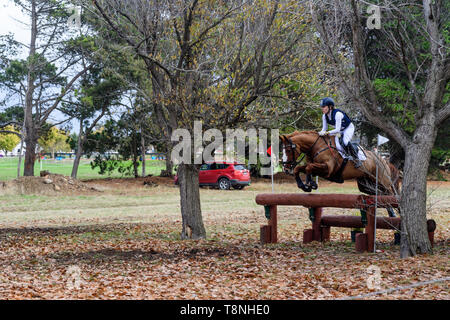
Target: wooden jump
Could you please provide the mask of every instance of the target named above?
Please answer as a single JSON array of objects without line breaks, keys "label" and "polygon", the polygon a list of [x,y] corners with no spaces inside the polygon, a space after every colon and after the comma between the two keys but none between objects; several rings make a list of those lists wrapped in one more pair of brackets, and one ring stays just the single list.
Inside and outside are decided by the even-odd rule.
[{"label": "wooden jump", "polygon": [[[356,237],[356,250],[360,252],[366,251],[373,252],[375,243],[374,235],[375,223],[375,196],[347,194],[260,194],[256,196],[256,203],[264,206],[268,225],[261,226],[261,232],[260,237],[261,243],[277,243],[277,206],[281,205],[290,206],[303,206],[309,209],[312,223],[312,229],[308,229],[304,231],[303,242],[306,243],[313,241],[330,241],[330,227],[361,228],[365,228],[365,233],[358,234]],[[401,230],[401,218],[395,217],[376,217],[376,229],[388,229]],[[330,215],[326,216],[322,214],[324,207],[347,208],[357,209],[361,210],[361,217],[354,216]],[[378,196],[377,203],[377,208],[398,208],[398,199],[393,196]],[[434,220],[428,220],[427,224],[430,241],[433,245],[434,232],[436,225]]]}]

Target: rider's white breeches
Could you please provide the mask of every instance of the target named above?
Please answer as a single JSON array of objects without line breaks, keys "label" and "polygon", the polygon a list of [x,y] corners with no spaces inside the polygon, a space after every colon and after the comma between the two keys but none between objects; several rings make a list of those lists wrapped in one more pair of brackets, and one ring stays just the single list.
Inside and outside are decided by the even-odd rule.
[{"label": "rider's white breeches", "polygon": [[[352,122],[345,130],[341,132],[341,134],[343,137],[343,141],[346,146],[352,139],[355,129],[355,128]],[[336,148],[341,152],[343,152],[344,151],[339,141],[339,137],[337,135],[335,138],[336,146]]]}]

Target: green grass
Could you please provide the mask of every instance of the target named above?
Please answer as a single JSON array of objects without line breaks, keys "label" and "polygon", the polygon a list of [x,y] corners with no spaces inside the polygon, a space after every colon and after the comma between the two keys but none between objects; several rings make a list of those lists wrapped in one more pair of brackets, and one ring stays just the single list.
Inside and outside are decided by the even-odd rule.
[{"label": "green grass", "polygon": [[[36,161],[34,169],[35,175],[38,176],[41,170],[46,170],[52,173],[65,175],[66,176],[70,176],[72,171],[73,161],[69,159],[61,160],[45,160],[41,163]],[[77,178],[81,180],[112,177],[110,178],[119,178],[123,175],[115,171],[110,176],[106,175],[101,175],[98,173],[99,169],[97,168],[93,170],[90,164],[91,160],[87,159],[82,159],[79,166]],[[17,174],[18,158],[0,158],[0,180],[11,180],[17,178]],[[165,169],[165,161],[159,160],[146,160],[146,174],[159,175],[161,171]],[[23,174],[24,163],[22,160],[21,171]],[[139,175],[141,172],[141,167],[139,167]]]}]

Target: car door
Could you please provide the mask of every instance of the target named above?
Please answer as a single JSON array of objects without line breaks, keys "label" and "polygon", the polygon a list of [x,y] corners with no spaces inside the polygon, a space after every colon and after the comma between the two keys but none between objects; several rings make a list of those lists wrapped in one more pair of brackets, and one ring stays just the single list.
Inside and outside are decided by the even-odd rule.
[{"label": "car door", "polygon": [[218,163],[216,164],[215,177],[215,182],[218,182],[218,179],[223,176],[226,176],[226,174],[225,170],[228,166],[225,164]]},{"label": "car door", "polygon": [[204,164],[200,167],[199,176],[199,184],[208,184],[208,174],[209,166],[208,164]]},{"label": "car door", "polygon": [[218,171],[217,164],[215,163],[211,163],[209,166],[208,172],[207,177],[208,175],[208,183],[210,184],[214,184],[217,182],[218,176]]}]

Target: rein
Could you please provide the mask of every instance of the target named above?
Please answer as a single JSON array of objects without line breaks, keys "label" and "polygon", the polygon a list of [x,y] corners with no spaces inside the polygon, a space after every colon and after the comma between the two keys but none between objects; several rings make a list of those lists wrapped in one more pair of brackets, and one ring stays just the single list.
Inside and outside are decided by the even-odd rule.
[{"label": "rein", "polygon": [[335,154],[332,149],[335,149],[337,152],[338,150],[337,148],[332,146],[331,139],[329,136],[330,141],[329,145],[327,141],[326,141],[325,137],[322,136],[322,137],[324,141],[327,146],[326,148],[322,149],[315,154],[312,158],[313,159],[318,156],[318,155],[324,151],[330,150],[330,151],[332,155],[335,159],[338,164],[338,161],[335,155]]},{"label": "rein", "polygon": [[339,161],[332,149],[338,150],[337,148],[332,146],[331,136],[328,136],[329,140],[329,144],[326,140],[325,137],[322,136],[323,139],[327,146],[327,148],[325,148],[318,152],[314,157],[315,157],[323,151],[330,150],[331,155],[332,155],[335,160],[338,170],[335,174],[340,173],[341,175],[344,168],[347,163],[347,159],[343,157],[343,161],[339,165]]}]

